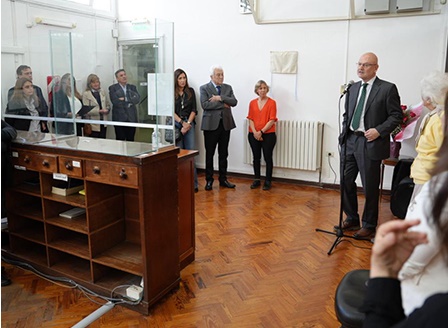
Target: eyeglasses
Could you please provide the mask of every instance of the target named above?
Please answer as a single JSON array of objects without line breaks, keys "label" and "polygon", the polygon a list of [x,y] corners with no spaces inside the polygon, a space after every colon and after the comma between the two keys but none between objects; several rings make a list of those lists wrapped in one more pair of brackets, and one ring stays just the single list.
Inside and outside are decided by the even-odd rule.
[{"label": "eyeglasses", "polygon": [[359,68],[360,66],[364,68],[368,68],[372,66],[374,66],[377,64],[363,63],[356,63],[356,64]]}]

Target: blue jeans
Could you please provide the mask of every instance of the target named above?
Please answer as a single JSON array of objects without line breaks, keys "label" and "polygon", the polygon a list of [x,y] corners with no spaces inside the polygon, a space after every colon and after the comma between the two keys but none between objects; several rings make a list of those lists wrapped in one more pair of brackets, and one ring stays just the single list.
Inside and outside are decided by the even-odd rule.
[{"label": "blue jeans", "polygon": [[[195,122],[191,122],[191,129],[184,135],[182,137],[180,141],[176,143],[176,146],[182,149],[191,150],[196,150],[195,143]],[[194,187],[198,189],[198,182],[196,166],[194,164]]]}]

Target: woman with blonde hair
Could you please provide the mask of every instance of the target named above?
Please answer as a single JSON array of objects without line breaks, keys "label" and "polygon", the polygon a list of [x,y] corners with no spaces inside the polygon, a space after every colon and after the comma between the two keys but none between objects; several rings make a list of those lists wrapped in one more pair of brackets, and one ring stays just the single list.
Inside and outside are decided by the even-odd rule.
[{"label": "woman with blonde hair", "polygon": [[249,110],[247,118],[249,122],[249,129],[248,138],[253,154],[253,166],[255,178],[250,188],[253,189],[258,188],[261,184],[261,153],[263,152],[264,159],[266,163],[266,178],[263,186],[263,190],[271,190],[273,166],[273,152],[276,142],[275,123],[277,120],[277,109],[275,100],[267,96],[269,88],[265,81],[260,80],[255,84],[254,91],[259,97],[252,100],[249,105]]},{"label": "woman with blonde hair", "polygon": [[[94,106],[83,118],[87,119],[98,120],[104,120],[110,109],[110,103],[103,89],[101,89],[100,78],[95,74],[90,74],[87,79],[87,84],[86,89],[83,93],[82,98],[82,102],[84,106]],[[100,124],[90,124],[92,131],[89,136],[99,138],[106,138],[107,126]]]}]

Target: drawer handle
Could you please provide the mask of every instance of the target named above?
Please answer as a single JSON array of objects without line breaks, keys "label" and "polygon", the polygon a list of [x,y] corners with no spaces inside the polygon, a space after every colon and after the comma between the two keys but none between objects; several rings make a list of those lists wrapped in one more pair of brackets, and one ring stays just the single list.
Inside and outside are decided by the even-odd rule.
[{"label": "drawer handle", "polygon": [[127,174],[124,168],[122,168],[119,174],[121,179],[127,179]]},{"label": "drawer handle", "polygon": [[42,164],[43,166],[48,168],[50,165],[49,161],[47,160],[43,160]]},{"label": "drawer handle", "polygon": [[73,167],[71,163],[67,161],[66,163],[65,161],[65,168],[68,170],[73,170]]},{"label": "drawer handle", "polygon": [[30,164],[31,160],[29,156],[25,156],[24,161],[24,162],[28,164],[29,162]]},{"label": "drawer handle", "polygon": [[101,167],[95,166],[93,168],[93,173],[96,174],[100,174],[101,171],[100,168]]}]

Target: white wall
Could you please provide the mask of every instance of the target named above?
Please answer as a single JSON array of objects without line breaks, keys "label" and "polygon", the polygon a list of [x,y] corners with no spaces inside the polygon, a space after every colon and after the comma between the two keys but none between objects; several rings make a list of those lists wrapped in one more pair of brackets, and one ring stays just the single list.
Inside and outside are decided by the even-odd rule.
[{"label": "white wall", "polygon": [[[49,32],[53,31],[66,33],[71,31],[73,42],[72,56],[73,60],[73,72],[77,82],[77,87],[80,92],[85,90],[87,76],[91,73],[95,73],[99,75],[104,89],[112,84],[114,76],[114,66],[116,55],[116,41],[112,36],[111,32],[115,25],[115,12],[107,13],[96,11],[81,5],[74,6],[73,2],[62,2],[57,0],[21,1],[1,0],[2,6],[2,40],[2,72],[1,79],[2,101],[2,113],[5,109],[7,101],[7,90],[14,85],[16,78],[16,68],[23,64],[29,65],[33,71],[33,82],[42,88],[46,95],[46,77],[52,75],[52,69],[56,70],[53,74],[63,74],[67,72],[57,72],[57,67],[68,67],[68,65],[56,65],[57,62],[67,62],[67,58],[57,58],[51,59],[51,50]],[[76,28],[72,29],[51,26],[35,25],[35,17],[41,17],[76,23]]]},{"label": "white wall", "polygon": [[[195,89],[199,98],[199,86],[209,81],[209,67],[215,63],[223,65],[225,72],[225,82],[232,85],[239,104],[232,110],[238,127],[232,131],[228,171],[252,174],[252,166],[243,163],[243,145],[247,133],[243,128],[249,101],[254,98],[253,85],[258,79],[265,79],[271,86],[271,96],[277,100],[279,119],[302,120],[317,120],[325,122],[324,152],[338,153],[337,142],[339,122],[338,102],[340,85],[351,79],[357,80],[355,64],[362,53],[373,50],[379,57],[379,77],[396,83],[400,92],[403,104],[415,104],[420,101],[419,80],[431,70],[444,70],[447,45],[448,12],[446,6],[440,6],[442,14],[433,15],[391,18],[257,25],[252,16],[239,14],[239,0],[215,1],[206,0],[184,1],[167,0],[161,1],[117,0],[118,17],[120,21],[146,17],[158,18],[174,22],[174,66],[184,68],[189,76],[190,85]],[[51,70],[49,57],[48,27],[40,26],[27,29],[26,24],[39,15],[76,21],[78,27],[73,30],[81,36],[74,50],[74,73],[84,89],[86,76],[93,71],[99,73],[105,87],[113,82],[113,72],[116,65],[115,42],[111,35],[111,29],[115,26],[112,18],[75,11],[64,11],[59,8],[43,7],[20,1],[2,0],[2,109],[5,109],[5,91],[14,84],[16,67],[25,62],[33,68],[35,84],[45,87],[45,78]],[[297,78],[289,75],[271,75],[270,70],[270,51],[299,51],[299,71]],[[317,172],[279,169],[275,168],[273,176],[312,181],[318,181]],[[197,128],[197,143],[200,153],[196,163],[203,169],[205,160],[202,133]],[[333,183],[335,178],[325,157],[322,178],[323,182]],[[413,143],[407,141],[401,154],[414,156]],[[335,171],[339,171],[339,156],[329,159]],[[337,2],[328,1],[325,10],[336,11]],[[391,169],[386,174],[386,188],[390,182]],[[203,112],[200,108],[198,123]]]},{"label": "white wall", "polygon": [[[419,80],[431,70],[444,70],[447,43],[447,7],[441,7],[442,14],[421,16],[360,20],[256,25],[252,16],[239,14],[238,1],[214,1],[206,0],[184,1],[165,0],[156,2],[155,16],[175,23],[175,67],[181,67],[188,73],[190,85],[199,93],[199,86],[209,81],[209,67],[216,62],[224,66],[226,83],[231,84],[239,102],[233,111],[238,128],[232,130],[229,153],[229,171],[252,174],[252,167],[243,163],[243,143],[247,133],[243,128],[249,101],[256,97],[252,87],[258,79],[265,79],[271,86],[271,96],[277,100],[279,119],[303,120],[318,120],[325,123],[324,151],[338,153],[337,140],[339,125],[338,101],[340,85],[351,79],[357,80],[355,64],[362,53],[373,50],[379,57],[379,77],[397,84],[403,104],[415,104],[420,101]],[[299,71],[297,79],[297,101],[295,97],[295,78],[287,75],[270,75],[270,51],[299,51]],[[274,176],[313,181],[317,181],[318,174],[313,172],[274,169]],[[197,161],[198,167],[204,167],[204,151],[202,133],[197,132],[197,141],[201,152]],[[334,177],[325,158],[322,177],[323,182],[333,183]],[[339,156],[329,159],[335,171],[339,172]],[[403,154],[413,155],[413,149],[405,144]],[[385,188],[390,182],[391,169],[386,172]],[[331,8],[332,2],[327,0],[327,6]]]}]

